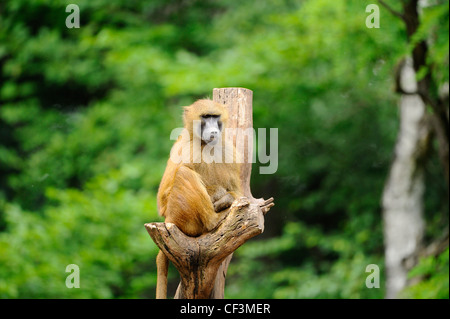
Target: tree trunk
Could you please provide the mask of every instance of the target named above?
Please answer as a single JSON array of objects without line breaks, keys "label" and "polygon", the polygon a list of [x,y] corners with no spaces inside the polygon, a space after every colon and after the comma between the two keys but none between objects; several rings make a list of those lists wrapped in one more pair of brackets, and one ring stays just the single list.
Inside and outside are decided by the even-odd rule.
[{"label": "tree trunk", "polygon": [[[429,51],[426,39],[415,42],[414,37],[420,26],[420,15],[423,8],[430,5],[428,0],[407,0],[401,1],[403,12],[396,11],[382,0],[377,0],[392,13],[403,20],[405,25],[409,43],[414,44],[411,56],[402,66],[398,85],[397,92],[403,94],[400,103],[400,121],[401,126],[397,142],[394,161],[383,194],[383,209],[387,279],[386,288],[386,298],[396,298],[399,291],[407,285],[407,271],[414,265],[410,263],[418,258],[410,258],[416,255],[421,246],[425,225],[423,217],[423,206],[425,153],[430,144],[430,132],[433,131],[438,143],[438,151],[448,188],[449,178],[449,134],[448,101],[446,96],[440,96],[439,89],[432,76],[433,66],[427,65]],[[416,72],[428,71],[417,81]],[[426,108],[427,104],[433,110],[432,114],[427,115]]]},{"label": "tree trunk", "polygon": [[145,224],[146,229],[156,244],[176,267],[182,279],[175,295],[175,299],[209,299],[212,295],[218,271],[223,261],[247,240],[263,232],[264,228],[264,216],[259,206],[255,204],[250,204],[247,198],[243,197],[234,202],[227,217],[214,229],[209,233],[204,234],[199,237],[188,237],[173,224],[169,223],[155,223]]},{"label": "tree trunk", "polygon": [[[418,94],[405,94],[401,97],[400,106],[400,130],[395,149],[395,155],[387,182],[385,186],[382,200],[384,224],[385,260],[387,276],[386,285],[386,298],[396,298],[398,294],[407,284],[407,274],[408,270],[404,262],[409,256],[415,253],[421,247],[424,231],[423,206],[423,195],[425,190],[423,161],[429,144],[430,130],[427,122],[426,107],[421,98]],[[401,72],[401,85],[404,92],[415,92],[417,88],[415,73],[412,63],[412,59],[408,59],[403,65]]]},{"label": "tree trunk", "polygon": [[[228,126],[234,128],[244,131],[248,129],[253,129],[253,91],[243,88],[215,88],[213,91],[213,101],[227,105],[230,116]],[[255,199],[251,193],[250,184],[252,165],[251,161],[253,154],[253,135],[249,135],[249,140],[244,140],[243,149],[239,150],[243,157],[243,162],[241,165],[241,183],[244,194],[250,201],[263,207],[263,213],[266,214],[264,203],[264,199]],[[223,262],[218,271],[213,290],[210,297],[212,299],[224,299],[224,293],[225,281],[228,267],[234,254],[230,254]],[[233,138],[233,143],[236,147],[237,142],[236,140],[237,136],[227,136],[227,138]]]},{"label": "tree trunk", "polygon": [[[215,88],[213,91],[213,101],[226,105],[230,116],[228,122],[228,126],[231,128],[240,130],[241,133],[247,130],[253,130],[253,107],[252,103],[253,95],[253,91],[243,88]],[[253,147],[253,134],[249,134],[248,139],[244,139],[239,150],[238,151],[242,156],[243,163],[241,165],[241,185],[245,196],[253,203],[260,204],[260,205],[265,201],[261,198],[256,200],[252,195],[250,187],[250,180],[252,167]],[[237,141],[239,134],[237,135],[228,135],[227,138],[232,140],[234,146],[239,148],[238,141]]]},{"label": "tree trunk", "polygon": [[[430,119],[433,123],[432,127],[438,143],[438,152],[444,173],[443,175],[446,181],[448,188],[449,184],[449,129],[448,106],[440,96],[439,89],[432,76],[432,66],[427,63],[429,56],[429,50],[427,41],[425,39],[415,44],[412,53],[412,61],[416,72],[422,71],[422,68],[428,68],[427,73],[418,81],[415,90],[420,96],[425,104],[431,107],[433,111]],[[420,16],[423,9],[430,5],[428,0],[409,0],[403,2],[403,19],[405,24],[409,42],[413,43],[413,38],[420,26]]]}]

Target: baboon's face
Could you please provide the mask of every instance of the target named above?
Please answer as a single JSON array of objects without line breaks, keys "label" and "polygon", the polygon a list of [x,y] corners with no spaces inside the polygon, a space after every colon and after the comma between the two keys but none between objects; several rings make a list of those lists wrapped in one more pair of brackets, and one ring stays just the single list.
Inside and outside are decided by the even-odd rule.
[{"label": "baboon's face", "polygon": [[199,135],[203,143],[211,145],[215,145],[220,140],[222,133],[222,128],[223,126],[220,115],[212,114],[205,114],[201,116],[200,129]]}]

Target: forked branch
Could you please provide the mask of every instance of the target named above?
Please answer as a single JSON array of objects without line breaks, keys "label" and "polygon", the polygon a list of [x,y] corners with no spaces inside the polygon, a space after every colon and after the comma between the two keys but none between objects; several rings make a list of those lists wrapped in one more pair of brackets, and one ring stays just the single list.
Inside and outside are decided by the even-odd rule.
[{"label": "forked branch", "polygon": [[179,272],[181,277],[181,281],[176,297],[190,299],[203,299],[210,298],[218,270],[222,262],[239,247],[249,239],[263,232],[264,228],[264,216],[263,209],[267,212],[273,205],[273,199],[266,200],[262,209],[258,204],[250,203],[247,198],[243,197],[234,201],[227,216],[219,224],[214,230],[199,237],[188,237],[173,224],[167,223],[153,223],[145,224],[146,229],[156,244],[172,262]]},{"label": "forked branch", "polygon": [[405,15],[398,11],[397,11],[394,9],[384,1],[382,0],[378,0],[379,3],[384,7],[392,14],[398,17],[403,20],[405,19]]}]

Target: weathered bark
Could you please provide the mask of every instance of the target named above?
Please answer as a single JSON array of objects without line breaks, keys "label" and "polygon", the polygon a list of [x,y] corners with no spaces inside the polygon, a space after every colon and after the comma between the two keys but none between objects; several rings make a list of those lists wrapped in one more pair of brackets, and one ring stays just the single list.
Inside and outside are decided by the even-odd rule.
[{"label": "weathered bark", "polygon": [[247,240],[263,232],[264,228],[264,216],[258,204],[250,204],[247,198],[243,197],[234,202],[227,217],[212,231],[199,237],[188,237],[173,224],[167,223],[155,223],[145,224],[146,229],[154,241],[179,271],[181,278],[181,282],[175,297],[181,299],[209,299],[213,290],[219,268],[224,260]]},{"label": "weathered bark", "polygon": [[[227,106],[230,116],[228,123],[228,127],[237,129],[242,132],[248,129],[253,129],[253,109],[252,105],[253,91],[243,88],[215,88],[213,91],[213,100]],[[241,183],[244,194],[251,202],[261,205],[264,201],[264,199],[255,199],[251,193],[250,184],[250,180],[252,167],[253,147],[253,135],[251,134],[246,138],[244,139],[244,143],[238,151],[243,157],[243,162],[241,165]],[[237,135],[228,135],[227,138],[232,140],[234,146],[237,147]]]},{"label": "weathered bark", "polygon": [[[253,91],[243,88],[215,88],[213,91],[213,101],[226,105],[230,115],[228,123],[228,127],[244,131],[249,129],[253,129]],[[264,214],[268,212],[273,205],[273,197],[266,202],[263,198],[255,199],[252,194],[250,187],[250,182],[252,166],[253,148],[253,135],[248,135],[248,140],[244,139],[243,149],[237,151],[243,155],[243,162],[240,167],[241,184],[244,194],[250,202],[260,206]],[[219,269],[213,290],[210,297],[212,299],[224,299],[224,289],[227,270],[232,258],[231,253],[224,261]],[[230,135],[225,138],[231,139],[235,148],[237,145],[237,135]]]},{"label": "weathered bark", "polygon": [[[400,103],[400,130],[395,150],[395,156],[384,191],[382,200],[383,210],[385,250],[385,259],[387,276],[386,287],[386,298],[395,298],[400,290],[406,286],[408,270],[404,262],[407,258],[421,248],[424,230],[423,207],[423,196],[425,188],[424,181],[424,168],[422,164],[429,142],[430,130],[427,121],[426,107],[421,98],[418,94],[408,94],[402,96]],[[414,92],[416,88],[415,72],[410,58],[402,67],[401,76],[401,84],[403,89],[408,92]]]}]

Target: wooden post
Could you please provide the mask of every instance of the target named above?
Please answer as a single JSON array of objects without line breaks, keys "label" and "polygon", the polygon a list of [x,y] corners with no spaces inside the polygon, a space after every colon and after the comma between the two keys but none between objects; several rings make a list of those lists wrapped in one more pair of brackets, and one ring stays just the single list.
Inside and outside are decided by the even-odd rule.
[{"label": "wooden post", "polygon": [[[243,88],[215,88],[213,91],[213,101],[226,105],[229,113],[228,127],[244,131],[248,129],[253,130],[253,91]],[[248,140],[244,139],[244,149],[240,150],[242,153],[244,161],[241,165],[241,185],[245,196],[253,203],[263,207],[264,215],[270,208],[266,208],[264,199],[255,199],[251,192],[250,183],[252,166],[253,146],[253,136],[251,133]],[[230,254],[223,262],[220,268],[219,268],[211,298],[214,299],[224,299],[224,289],[227,270],[233,254]],[[233,138],[233,143],[236,148],[236,135],[226,137]]]},{"label": "wooden post", "polygon": [[[217,88],[213,90],[213,101],[226,105],[228,109],[229,115],[228,127],[242,131],[249,129],[253,129],[253,114],[252,107],[253,91],[243,88]],[[245,196],[252,202],[256,201],[251,194],[250,185],[250,181],[252,165],[253,141],[253,135],[249,134],[249,144],[247,139],[244,139],[243,149],[239,150],[242,153],[244,161],[241,165],[241,185]],[[237,146],[237,135],[230,135],[226,137],[232,139],[235,147]]]},{"label": "wooden post", "polygon": [[[235,129],[241,130],[241,132],[249,129],[253,131],[253,93],[251,90],[243,88],[215,88],[213,91],[213,101],[226,105],[230,115],[228,126]],[[252,168],[253,146],[253,135],[249,134],[248,144],[246,139],[244,139],[244,146],[242,150],[240,150],[243,156],[243,163],[241,166],[241,182],[244,195],[248,198],[250,202],[260,205],[265,213],[265,200],[262,198],[257,199],[252,196],[250,185],[250,181]],[[236,147],[236,142],[237,135],[232,136],[234,146]]]},{"label": "wooden post", "polygon": [[[175,295],[175,299],[192,299],[209,298],[220,299],[224,298],[225,277],[233,252],[247,240],[263,232],[264,226],[264,214],[268,212],[273,205],[273,198],[266,200],[262,199],[256,199],[252,196],[250,188],[251,162],[253,147],[253,135],[250,134],[248,143],[244,143],[244,161],[241,165],[241,183],[245,197],[236,200],[233,204],[228,215],[223,219],[215,229],[208,233],[196,238],[189,237],[182,233],[174,224],[167,223],[153,223],[145,224],[146,229],[154,241],[179,271],[181,278],[180,284]],[[213,100],[227,106],[230,115],[228,127],[238,129],[248,129],[253,127],[252,118],[252,91],[244,88],[223,88],[213,90]],[[233,136],[233,142],[236,147],[236,136]]]}]

